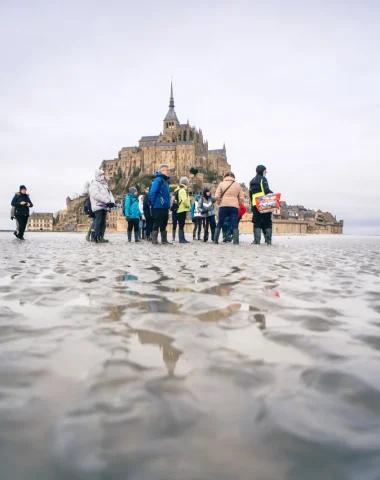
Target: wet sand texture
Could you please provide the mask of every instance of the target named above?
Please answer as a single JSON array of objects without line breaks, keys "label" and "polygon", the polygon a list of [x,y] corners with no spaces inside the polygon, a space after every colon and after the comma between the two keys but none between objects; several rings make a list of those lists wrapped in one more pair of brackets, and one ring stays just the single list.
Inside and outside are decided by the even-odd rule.
[{"label": "wet sand texture", "polygon": [[4,232],[0,236],[0,463],[2,480],[99,479],[116,480],[254,480],[378,480],[380,473],[380,243],[377,237],[274,237],[274,246],[250,246],[251,236],[240,246],[197,243],[156,248],[149,243],[127,244],[125,234],[110,235],[110,245],[93,245],[85,242],[83,234],[27,234],[23,244]]}]

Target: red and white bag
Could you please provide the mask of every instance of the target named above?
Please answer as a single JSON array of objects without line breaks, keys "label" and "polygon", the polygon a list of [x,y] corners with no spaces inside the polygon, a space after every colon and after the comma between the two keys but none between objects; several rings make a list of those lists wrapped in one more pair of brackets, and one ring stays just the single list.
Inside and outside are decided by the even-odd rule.
[{"label": "red and white bag", "polygon": [[276,209],[280,209],[280,202],[281,194],[279,193],[273,193],[258,197],[255,198],[255,199],[257,210],[261,213],[270,213],[276,210]]}]

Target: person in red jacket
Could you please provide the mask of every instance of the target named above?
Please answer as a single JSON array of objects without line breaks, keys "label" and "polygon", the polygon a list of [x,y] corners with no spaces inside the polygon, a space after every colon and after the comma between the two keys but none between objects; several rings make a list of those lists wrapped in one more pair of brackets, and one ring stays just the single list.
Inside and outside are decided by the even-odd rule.
[{"label": "person in red jacket", "polygon": [[244,204],[242,202],[240,205],[239,203],[238,220],[238,224],[239,224],[242,217],[243,217],[247,210]]}]

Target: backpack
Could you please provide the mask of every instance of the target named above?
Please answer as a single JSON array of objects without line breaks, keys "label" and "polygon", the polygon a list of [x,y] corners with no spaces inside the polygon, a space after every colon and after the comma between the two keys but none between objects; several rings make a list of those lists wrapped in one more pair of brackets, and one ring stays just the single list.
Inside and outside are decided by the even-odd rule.
[{"label": "backpack", "polygon": [[83,207],[84,213],[88,216],[92,218],[94,217],[94,213],[93,213],[91,205],[91,201],[90,196],[88,196],[85,201]]},{"label": "backpack", "polygon": [[179,187],[174,193],[174,198],[171,206],[170,209],[172,212],[176,213],[178,210],[181,202],[179,200]]}]

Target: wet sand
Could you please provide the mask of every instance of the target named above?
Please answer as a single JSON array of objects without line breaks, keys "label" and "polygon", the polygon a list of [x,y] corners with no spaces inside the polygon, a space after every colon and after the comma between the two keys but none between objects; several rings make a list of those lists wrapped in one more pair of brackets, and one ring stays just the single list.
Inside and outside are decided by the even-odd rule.
[{"label": "wet sand", "polygon": [[274,480],[291,479],[378,480],[380,468],[380,238],[332,236],[274,237],[274,246],[251,246],[252,237],[244,237],[241,246],[201,243],[155,247],[147,243],[127,245],[125,234],[109,234],[110,244],[95,245],[84,242],[84,234],[28,233],[23,244],[8,233],[0,233],[0,460],[2,480],[89,479],[198,480]]}]

